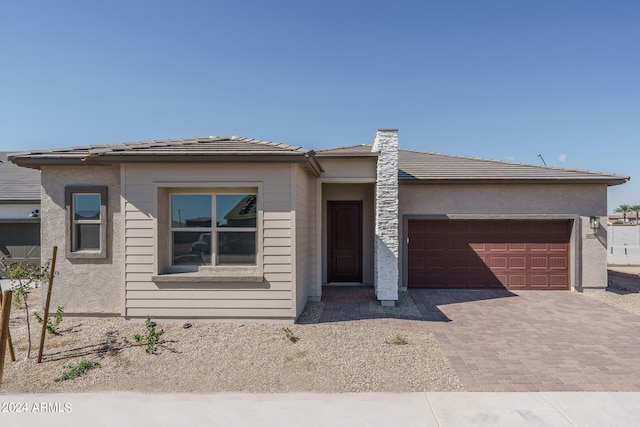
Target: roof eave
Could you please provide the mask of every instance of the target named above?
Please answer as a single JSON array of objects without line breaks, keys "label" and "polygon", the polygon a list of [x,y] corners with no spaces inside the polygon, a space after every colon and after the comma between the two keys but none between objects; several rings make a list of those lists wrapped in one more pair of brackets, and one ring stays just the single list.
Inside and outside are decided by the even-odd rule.
[{"label": "roof eave", "polygon": [[560,179],[556,178],[548,179],[509,178],[501,179],[490,178],[484,179],[451,179],[441,178],[421,179],[413,177],[399,177],[399,184],[491,184],[605,184],[608,186],[622,185],[631,179],[628,177],[598,177],[577,179],[575,178]]},{"label": "roof eave", "polygon": [[277,153],[237,153],[221,155],[217,154],[191,153],[173,154],[169,153],[148,155],[123,153],[119,154],[109,154],[35,157],[27,155],[21,156],[12,156],[11,161],[19,166],[38,169],[42,166],[59,165],[74,165],[79,166],[106,165],[122,163],[165,163],[169,162],[194,163],[208,162],[213,163],[223,162],[254,163],[266,162],[309,163],[313,173],[319,175],[323,170],[312,151],[298,151],[300,152]]}]

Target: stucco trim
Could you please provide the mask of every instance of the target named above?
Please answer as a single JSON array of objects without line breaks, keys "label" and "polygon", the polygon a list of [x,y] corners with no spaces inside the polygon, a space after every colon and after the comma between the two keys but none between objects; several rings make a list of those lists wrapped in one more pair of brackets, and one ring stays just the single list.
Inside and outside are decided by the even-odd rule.
[{"label": "stucco trim", "polygon": [[262,283],[264,280],[263,276],[257,275],[214,275],[199,273],[174,273],[170,274],[155,275],[151,277],[151,281],[158,283],[225,283],[229,282],[238,283]]},{"label": "stucco trim", "polygon": [[[109,243],[107,239],[107,230],[109,221],[108,214],[108,186],[65,186],[65,208],[67,212],[67,218],[65,226],[66,259],[102,259],[107,257]],[[73,218],[72,199],[73,194],[80,193],[100,193],[100,250],[82,250],[74,251],[72,239]]]}]

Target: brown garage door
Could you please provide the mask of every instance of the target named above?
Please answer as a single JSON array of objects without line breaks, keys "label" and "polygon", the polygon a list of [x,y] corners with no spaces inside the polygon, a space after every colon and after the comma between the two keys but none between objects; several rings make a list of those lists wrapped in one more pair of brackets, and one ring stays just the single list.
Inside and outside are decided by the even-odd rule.
[{"label": "brown garage door", "polygon": [[430,288],[492,288],[501,287],[509,289],[569,289],[569,244],[571,232],[571,225],[569,220],[408,220],[408,286]]}]

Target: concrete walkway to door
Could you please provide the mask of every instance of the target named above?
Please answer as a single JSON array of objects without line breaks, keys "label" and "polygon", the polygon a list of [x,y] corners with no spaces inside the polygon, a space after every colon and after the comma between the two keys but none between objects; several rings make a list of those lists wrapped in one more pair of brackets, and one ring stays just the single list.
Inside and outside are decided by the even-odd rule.
[{"label": "concrete walkway to door", "polygon": [[422,318],[409,318],[396,315],[371,312],[370,308],[375,299],[372,288],[327,288],[323,290],[324,311],[320,322],[344,322],[372,326],[390,326],[434,333],[467,391],[640,391],[640,317],[577,293],[558,291],[530,291],[514,292],[503,290],[410,290],[409,294],[422,315]]}]

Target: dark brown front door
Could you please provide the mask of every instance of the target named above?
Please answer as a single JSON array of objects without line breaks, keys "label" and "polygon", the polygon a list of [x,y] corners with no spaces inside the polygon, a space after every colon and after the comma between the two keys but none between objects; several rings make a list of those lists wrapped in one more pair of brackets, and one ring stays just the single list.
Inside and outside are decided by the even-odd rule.
[{"label": "dark brown front door", "polygon": [[327,207],[328,245],[328,282],[362,282],[362,201],[329,201]]}]

